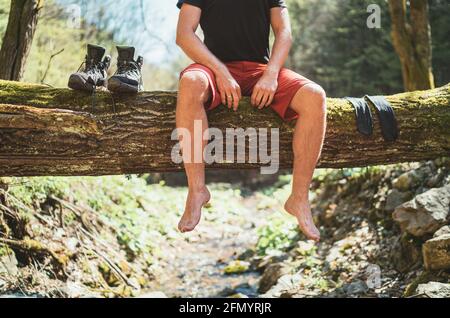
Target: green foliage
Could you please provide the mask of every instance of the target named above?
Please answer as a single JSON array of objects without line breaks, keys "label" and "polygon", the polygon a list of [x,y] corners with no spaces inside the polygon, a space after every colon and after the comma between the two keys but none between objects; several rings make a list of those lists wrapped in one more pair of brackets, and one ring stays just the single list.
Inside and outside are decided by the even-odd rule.
[{"label": "green foliage", "polygon": [[[32,206],[35,202],[41,202],[45,201],[47,197],[52,196],[59,197],[63,197],[67,193],[68,189],[68,184],[65,180],[54,178],[44,177],[42,178],[30,178],[23,180],[18,179],[17,183],[14,183],[9,192],[13,196],[20,199],[23,204]],[[14,202],[11,203],[14,205]]]},{"label": "green foliage", "polygon": [[8,246],[4,245],[0,245],[0,260],[1,262],[1,257],[6,256],[8,256],[12,254],[13,252]]},{"label": "green foliage", "polygon": [[[14,178],[6,182],[10,185],[9,191],[10,205],[21,211],[25,210],[30,211],[36,210],[49,198],[54,197],[66,200],[72,199],[81,209],[86,206],[96,212],[104,223],[114,228],[117,234],[117,240],[132,257],[140,255],[149,256],[153,249],[152,238],[156,235],[165,235],[173,225],[175,215],[171,215],[158,210],[158,205],[151,205],[157,196],[160,201],[172,197],[171,204],[167,204],[161,210],[169,209],[178,210],[182,200],[175,201],[175,197],[181,198],[179,193],[175,193],[162,186],[148,186],[142,178],[135,178],[128,180],[124,177],[105,177],[101,178]],[[74,216],[66,214],[66,222],[73,220]]]},{"label": "green foliage", "polygon": [[[152,245],[153,237],[167,234],[173,225],[171,221],[170,215],[161,210],[165,208],[170,208],[177,209],[178,207],[169,204],[160,210],[158,205],[154,205],[152,201],[156,197],[161,200],[165,197],[170,197],[169,191],[162,186],[148,186],[142,178],[133,178],[129,180],[124,177],[106,177],[102,178],[90,178],[80,179],[80,185],[75,187],[72,182],[72,192],[75,197],[82,202],[87,202],[90,207],[96,212],[98,212],[104,222],[117,230],[117,238],[119,242],[127,251],[130,257],[134,257],[140,255],[149,255],[155,247]],[[168,201],[177,204],[173,201]]]},{"label": "green foliage", "polygon": [[[99,44],[107,48],[107,54],[113,55],[113,63],[108,75],[114,74],[116,55],[115,45],[120,44],[131,45],[129,35],[137,32],[130,32],[131,28],[126,29],[123,23],[117,23],[115,27],[111,27],[114,21],[109,20],[115,16],[105,16],[101,14],[95,19],[96,23],[90,23],[82,19],[80,28],[74,28],[66,10],[66,6],[74,1],[62,1],[48,0],[45,4],[41,12],[31,51],[27,60],[23,81],[35,83],[42,83],[57,87],[66,87],[69,75],[78,70],[85,57],[87,43]],[[164,66],[151,64],[151,61],[145,61],[143,75],[146,90],[176,90],[178,81],[178,74],[175,70],[180,70],[177,64],[182,63],[183,67],[189,63],[184,58],[180,60],[175,60],[173,64]],[[6,28],[8,18],[9,0],[0,0],[0,42]],[[143,54],[142,49],[137,45],[137,54]]]},{"label": "green foliage", "polygon": [[0,0],[0,46],[1,46],[3,39],[3,35],[6,29],[6,27],[8,20],[9,9],[10,5],[10,1],[8,0]]},{"label": "green foliage", "polygon": [[[325,7],[321,1],[302,0],[298,1],[292,0],[289,4],[294,27],[293,31],[296,42],[292,51],[290,59],[291,65],[302,73],[324,86],[330,96],[340,97],[347,96],[360,96],[366,94],[391,94],[402,90],[401,68],[396,54],[391,44],[389,15],[387,4],[384,0],[348,0],[342,1],[330,0]],[[367,10],[368,4],[379,4],[382,9],[382,29],[369,29],[366,24],[368,16]]]},{"label": "green foliage", "polygon": [[[383,0],[332,0],[326,1],[326,6],[322,1],[306,0],[288,0],[295,41],[289,60],[290,66],[301,73],[324,86],[329,95],[334,97],[355,96],[361,96],[367,94],[382,94],[387,95],[403,91],[403,86],[400,63],[393,47],[390,34],[391,24],[387,1]],[[437,86],[444,85],[450,81],[450,73],[448,61],[450,57],[448,15],[450,11],[450,4],[444,0],[430,0],[430,21],[432,29],[434,56],[433,63]],[[369,4],[378,4],[381,9],[381,29],[369,29],[366,24],[368,16],[367,9]]]},{"label": "green foliage", "polygon": [[286,218],[279,216],[269,218],[268,224],[258,229],[258,240],[256,248],[258,255],[266,255],[280,252],[285,250],[292,246],[293,242],[295,242],[298,238],[298,228],[296,224],[290,221]]},{"label": "green foliage", "polygon": [[314,181],[322,183],[324,182],[329,183],[335,182],[341,180],[345,178],[352,179],[362,178],[369,179],[374,175],[378,173],[383,171],[383,166],[369,166],[371,167],[355,168],[333,169],[317,169],[314,176]]},{"label": "green foliage", "polygon": [[433,71],[435,78],[436,85],[441,86],[450,82],[450,63],[448,63],[450,56],[450,26],[448,18],[450,14],[450,2],[447,0],[429,0],[430,4],[430,24],[431,24],[433,43],[432,41],[433,51]]},{"label": "green foliage", "polygon": [[[27,82],[39,83],[42,82],[57,87],[66,87],[69,74],[77,70],[84,59],[87,43],[99,43],[111,50],[113,47],[112,35],[104,31],[98,30],[94,25],[86,26],[82,29],[74,28],[69,22],[68,13],[54,1],[46,1],[40,17],[30,54],[28,58],[23,80]],[[54,54],[56,55],[51,59]]]},{"label": "green foliage", "polygon": [[[388,6],[386,0],[330,0],[326,1],[304,0],[287,0],[289,6],[295,40],[288,63],[290,67],[324,86],[330,96],[358,96],[366,94],[392,94],[403,90],[400,64],[391,42]],[[111,10],[105,10],[114,4],[110,1],[49,0],[45,2],[25,70],[24,81],[33,82],[44,82],[52,86],[65,87],[69,74],[77,70],[84,58],[86,43],[96,43],[105,46],[110,54],[115,55],[114,44],[134,44],[140,55],[153,48],[147,43],[155,43],[155,48],[162,44],[159,35],[145,30],[142,20],[140,3],[135,1],[127,1]],[[430,18],[433,40],[433,64],[436,83],[439,86],[450,82],[450,71],[448,61],[450,57],[450,27],[448,20],[450,5],[447,0],[430,0]],[[167,59],[172,63],[158,66],[146,60],[144,67],[144,82],[147,90],[176,89],[178,81],[178,72],[190,62],[185,56]],[[83,17],[81,29],[73,29],[68,22],[68,14],[64,9],[70,4],[78,4],[88,11]],[[367,29],[366,22],[368,16],[367,9],[368,4],[379,4],[382,9],[382,29]],[[0,0],[0,43],[7,24],[10,0]],[[144,15],[154,25],[164,18],[150,12]],[[50,63],[50,56],[63,49],[65,50],[54,57]],[[168,40],[167,46],[174,46],[172,40]],[[48,74],[43,78],[48,67]],[[114,72],[114,64],[110,72]]]},{"label": "green foliage", "polygon": [[[40,211],[45,202],[50,198],[54,197],[70,202],[79,209],[90,211],[97,215],[102,223],[112,228],[119,243],[127,253],[128,257],[132,259],[139,256],[149,260],[154,253],[158,253],[158,246],[153,245],[157,238],[171,239],[180,235],[176,227],[184,209],[187,189],[166,187],[164,183],[148,185],[144,178],[119,176],[109,177],[78,177],[68,178],[50,177],[28,178],[10,178],[1,180],[9,186],[9,204],[19,211],[26,213],[35,213],[32,211]],[[242,197],[240,191],[225,184],[214,184],[209,188],[214,194],[214,201],[204,209],[204,216],[206,220],[226,224],[229,214],[238,215],[246,208],[242,203]],[[66,211],[63,218],[67,224],[74,220],[75,216]],[[242,217],[242,224],[248,222]]]}]

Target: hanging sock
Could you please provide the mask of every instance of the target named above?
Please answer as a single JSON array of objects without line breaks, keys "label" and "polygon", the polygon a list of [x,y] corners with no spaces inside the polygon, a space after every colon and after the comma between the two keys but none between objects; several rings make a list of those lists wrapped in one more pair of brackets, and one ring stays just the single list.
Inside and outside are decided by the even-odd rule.
[{"label": "hanging sock", "polygon": [[370,103],[374,105],[378,114],[380,122],[382,134],[385,140],[385,141],[392,142],[397,140],[399,136],[399,132],[397,120],[393,109],[390,103],[386,100],[384,96],[365,96]]},{"label": "hanging sock", "polygon": [[345,99],[351,103],[355,109],[356,123],[358,131],[362,134],[366,136],[372,136],[373,132],[373,120],[371,111],[370,107],[364,98],[360,98],[346,97]]}]

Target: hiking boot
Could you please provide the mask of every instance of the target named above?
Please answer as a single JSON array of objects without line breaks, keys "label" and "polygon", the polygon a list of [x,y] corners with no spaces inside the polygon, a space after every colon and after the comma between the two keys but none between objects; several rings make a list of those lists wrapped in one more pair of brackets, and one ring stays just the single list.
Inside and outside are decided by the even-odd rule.
[{"label": "hiking boot", "polygon": [[143,90],[143,83],[141,71],[143,64],[143,57],[139,56],[136,61],[134,59],[135,51],[135,47],[117,46],[118,54],[118,61],[117,66],[118,68],[116,72],[108,81],[108,89],[113,92],[118,93],[135,93],[139,92]]},{"label": "hiking boot", "polygon": [[[72,74],[69,79],[68,86],[74,90],[78,90],[92,92],[98,87],[105,86],[106,83],[107,73],[111,63],[111,57],[107,55],[104,57],[106,51],[104,47],[88,44],[87,47],[87,54],[84,62],[76,73]],[[82,71],[83,64],[85,68]]]}]

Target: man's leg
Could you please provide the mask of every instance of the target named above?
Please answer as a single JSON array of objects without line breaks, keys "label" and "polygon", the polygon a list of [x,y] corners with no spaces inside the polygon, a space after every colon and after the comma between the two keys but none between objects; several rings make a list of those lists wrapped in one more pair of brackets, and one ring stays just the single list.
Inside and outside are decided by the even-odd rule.
[{"label": "man's leg", "polygon": [[[196,121],[202,123],[202,135],[208,128],[208,122],[204,105],[210,96],[209,84],[207,76],[199,71],[191,71],[184,74],[180,79],[178,99],[176,113],[176,122],[177,128],[182,128],[186,129],[190,132],[191,140],[180,140],[181,147],[183,154],[184,164],[188,181],[189,191],[184,214],[180,221],[178,228],[182,232],[189,232],[195,229],[199,222],[201,217],[201,209],[210,199],[210,194],[205,183],[205,167],[203,155],[203,150],[208,142],[202,140],[195,142],[194,127]],[[196,162],[194,158],[201,158],[201,162]]]},{"label": "man's leg", "polygon": [[294,158],[293,185],[292,193],[285,206],[286,211],[295,216],[303,233],[310,239],[318,241],[320,238],[320,234],[313,221],[309,199],[309,191],[315,169],[321,153],[326,130],[326,95],[323,89],[317,84],[307,84],[299,90],[292,101],[290,107],[300,115],[296,125],[293,141]]}]

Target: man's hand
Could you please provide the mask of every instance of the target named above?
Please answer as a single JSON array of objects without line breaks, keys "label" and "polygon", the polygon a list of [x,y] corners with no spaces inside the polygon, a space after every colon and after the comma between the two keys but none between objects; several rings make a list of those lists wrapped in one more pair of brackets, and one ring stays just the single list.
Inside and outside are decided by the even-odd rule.
[{"label": "man's hand", "polygon": [[276,7],[271,9],[271,23],[275,36],[275,41],[273,47],[271,56],[265,72],[254,88],[251,100],[252,105],[261,109],[271,105],[276,92],[278,88],[278,79],[279,73],[283,66],[287,58],[292,42],[291,28],[289,20],[288,10],[285,8]]},{"label": "man's hand", "polygon": [[183,4],[180,14],[177,30],[177,43],[190,58],[197,63],[204,65],[215,72],[218,89],[222,99],[222,103],[237,111],[241,97],[241,89],[226,67],[217,57],[213,55],[199,37],[195,33],[199,25],[201,17],[201,9],[195,6],[188,4]]},{"label": "man's hand", "polygon": [[216,81],[220,95],[221,95],[222,103],[235,111],[237,111],[241,97],[242,99],[241,89],[238,83],[228,71],[224,71],[216,75]]},{"label": "man's hand", "polygon": [[278,87],[278,72],[265,72],[264,74],[255,86],[253,90],[253,93],[251,97],[251,104],[256,107],[260,109],[270,106],[273,101],[276,92]]}]

